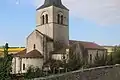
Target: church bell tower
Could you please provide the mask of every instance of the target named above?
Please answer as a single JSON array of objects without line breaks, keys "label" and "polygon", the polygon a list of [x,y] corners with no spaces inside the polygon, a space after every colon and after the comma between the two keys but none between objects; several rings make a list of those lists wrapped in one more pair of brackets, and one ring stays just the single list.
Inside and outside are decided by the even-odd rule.
[{"label": "church bell tower", "polygon": [[58,43],[68,46],[69,42],[69,10],[62,4],[61,0],[45,0],[44,4],[36,9],[37,14],[36,25],[36,29],[45,35],[51,38],[52,40],[53,38],[54,43]]}]

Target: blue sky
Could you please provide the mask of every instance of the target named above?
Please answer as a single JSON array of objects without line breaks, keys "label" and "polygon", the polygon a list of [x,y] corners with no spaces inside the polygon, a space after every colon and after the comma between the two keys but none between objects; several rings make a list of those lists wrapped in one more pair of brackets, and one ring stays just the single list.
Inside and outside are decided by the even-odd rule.
[{"label": "blue sky", "polygon": [[[95,42],[101,45],[112,45],[119,44],[120,42],[120,36],[119,38],[120,30],[120,18],[117,11],[114,11],[114,15],[112,12],[105,16],[105,14],[103,18],[104,11],[103,9],[103,13],[101,12],[102,15],[92,12],[93,9],[87,8],[86,9],[86,6],[77,10],[76,9],[74,5],[69,5],[71,4],[69,0],[65,0],[64,3],[70,10],[70,25],[69,23],[70,31],[69,29],[70,35],[69,33],[70,39],[78,40],[89,41]],[[12,46],[25,46],[26,38],[34,29],[36,25],[35,26],[35,22],[36,14],[35,16],[36,10],[34,9],[36,9],[34,1],[30,0],[32,2],[27,2],[28,0],[26,2],[22,0],[21,2],[20,0],[20,4],[16,4],[16,0],[1,0],[0,3],[0,45],[4,45],[5,42],[7,42]],[[93,4],[90,3],[87,7],[89,7]],[[80,4],[77,6],[81,8]],[[118,8],[117,8],[118,6],[115,8],[118,10],[120,7]],[[89,3],[83,3],[87,5]],[[39,1],[36,0],[38,4]],[[91,14],[96,14],[94,15],[89,15]],[[109,18],[104,18],[107,16]],[[42,4],[42,2],[39,3]],[[78,0],[74,0],[76,1]],[[109,10],[108,8],[107,10]],[[71,1],[72,3],[72,0]],[[89,12],[86,12],[87,11]],[[84,14],[86,15],[83,15]]]}]

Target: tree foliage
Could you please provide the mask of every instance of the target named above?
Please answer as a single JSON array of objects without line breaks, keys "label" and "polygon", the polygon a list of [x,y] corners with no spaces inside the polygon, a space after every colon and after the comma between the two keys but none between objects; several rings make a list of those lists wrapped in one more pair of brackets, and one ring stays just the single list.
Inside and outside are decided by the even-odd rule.
[{"label": "tree foliage", "polygon": [[120,64],[120,46],[115,46],[113,49],[112,58],[113,56],[113,64]]},{"label": "tree foliage", "polygon": [[108,55],[107,58],[107,65],[113,65],[113,53],[112,53]]},{"label": "tree foliage", "polygon": [[97,53],[95,57],[93,66],[96,67],[101,66],[105,66],[107,63],[107,55],[105,54],[100,55]]},{"label": "tree foliage", "polygon": [[0,58],[0,80],[11,80],[11,76],[10,73],[12,69],[11,67],[12,63],[12,55],[9,55],[8,52],[8,47],[9,49],[7,42],[4,48],[4,57],[2,58]]},{"label": "tree foliage", "polygon": [[99,54],[96,55],[95,60],[95,66],[102,66],[109,65],[120,64],[120,46],[115,46],[114,48],[113,46],[113,51],[110,55],[104,56],[106,55],[100,56],[97,55]]},{"label": "tree foliage", "polygon": [[31,79],[41,77],[43,76],[43,72],[40,68],[31,66],[30,65],[27,71],[28,72],[24,74],[24,78],[27,79]]},{"label": "tree foliage", "polygon": [[72,53],[74,52],[70,53],[71,55],[70,54],[69,59],[67,65],[68,70],[71,71],[77,70],[81,68],[84,64],[84,62],[81,56],[77,56],[74,54]]}]

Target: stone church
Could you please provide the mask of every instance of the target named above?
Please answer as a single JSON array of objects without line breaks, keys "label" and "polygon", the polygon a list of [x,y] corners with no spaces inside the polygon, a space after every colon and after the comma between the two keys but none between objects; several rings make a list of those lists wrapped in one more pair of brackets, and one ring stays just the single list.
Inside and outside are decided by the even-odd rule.
[{"label": "stone church", "polygon": [[36,27],[34,31],[27,37],[26,42],[26,49],[15,54],[13,59],[12,72],[14,74],[20,73],[24,73],[26,72],[28,67],[32,65],[32,66],[41,68],[42,69],[45,63],[51,59],[60,60],[62,61],[63,59],[68,60],[69,58],[69,54],[70,48],[72,48],[76,56],[87,56],[87,60],[89,59],[89,55],[91,60],[91,56],[96,54],[96,52],[99,52],[99,54],[102,54],[106,52],[106,51],[104,48],[93,42],[77,41],[73,40],[69,40],[69,9],[64,6],[61,1],[62,0],[45,0],[44,4],[36,9]]}]

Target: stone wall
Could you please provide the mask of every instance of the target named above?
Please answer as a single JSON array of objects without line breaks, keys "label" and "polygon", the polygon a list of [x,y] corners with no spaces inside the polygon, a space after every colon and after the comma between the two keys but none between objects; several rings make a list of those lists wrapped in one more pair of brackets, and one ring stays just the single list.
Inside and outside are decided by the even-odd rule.
[{"label": "stone wall", "polygon": [[34,80],[120,80],[120,65],[116,65],[114,66],[107,66],[101,67],[93,68],[82,70],[81,70],[70,72],[63,74],[56,75],[47,77],[46,78],[36,79]]}]

